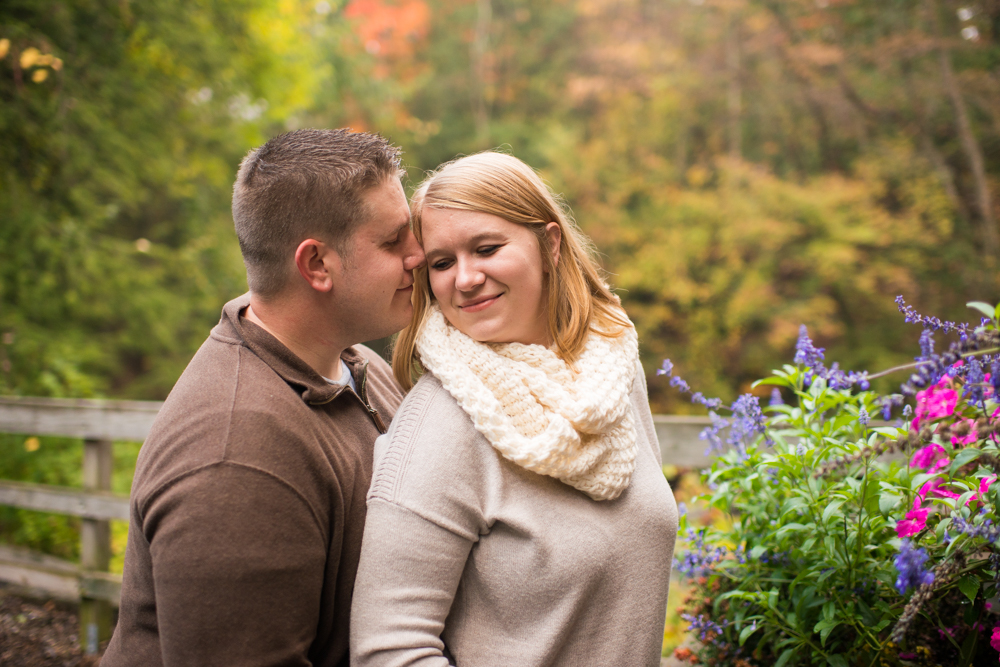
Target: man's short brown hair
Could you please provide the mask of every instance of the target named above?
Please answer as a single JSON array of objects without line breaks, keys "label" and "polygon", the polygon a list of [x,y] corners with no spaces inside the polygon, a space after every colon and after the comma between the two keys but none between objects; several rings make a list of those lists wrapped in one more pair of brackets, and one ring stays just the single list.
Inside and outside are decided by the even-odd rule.
[{"label": "man's short brown hair", "polygon": [[274,296],[283,289],[290,274],[292,253],[301,241],[311,237],[332,244],[341,255],[347,254],[351,236],[368,214],[362,196],[372,188],[401,175],[400,151],[381,136],[347,130],[302,129],[280,135],[248,153],[242,162],[234,185],[232,213],[251,291],[262,297]]}]

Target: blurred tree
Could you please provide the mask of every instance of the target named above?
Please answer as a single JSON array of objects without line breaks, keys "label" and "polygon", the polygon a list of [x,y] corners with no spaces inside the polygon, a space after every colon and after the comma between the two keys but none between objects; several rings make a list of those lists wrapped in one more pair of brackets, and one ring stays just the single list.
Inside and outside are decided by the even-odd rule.
[{"label": "blurred tree", "polygon": [[[802,322],[844,363],[875,368],[899,362],[900,336],[912,336],[896,313],[892,298],[899,292],[923,309],[961,318],[966,299],[1000,297],[992,235],[997,234],[993,192],[1000,167],[994,147],[1000,142],[1000,84],[995,33],[1000,7],[994,3],[886,3],[866,0],[567,0],[540,5],[514,0],[427,0],[426,28],[409,34],[405,58],[373,52],[381,77],[394,85],[395,118],[368,113],[369,122],[404,143],[410,163],[422,171],[462,153],[502,145],[537,168],[563,193],[600,249],[643,336],[645,362],[650,372],[668,354],[698,383],[728,397],[787,357]],[[656,398],[658,409],[684,409],[663,397]]]},{"label": "blurred tree", "polygon": [[245,280],[229,213],[229,193],[236,166],[244,150],[290,124],[315,105],[314,96],[332,76],[332,67],[321,58],[330,5],[272,0],[207,0],[203,2],[91,0],[12,0],[0,6],[0,217],[0,393],[82,396],[105,394],[162,399],[217,317],[221,303],[245,290]]}]

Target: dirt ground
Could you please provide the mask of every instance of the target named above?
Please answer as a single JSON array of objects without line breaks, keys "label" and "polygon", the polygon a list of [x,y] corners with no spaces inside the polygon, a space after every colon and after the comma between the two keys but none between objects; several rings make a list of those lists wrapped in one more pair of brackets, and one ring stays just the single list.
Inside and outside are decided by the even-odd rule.
[{"label": "dirt ground", "polygon": [[96,667],[100,656],[83,656],[78,638],[79,620],[75,606],[55,602],[34,600],[17,596],[5,588],[0,588],[0,667]]}]

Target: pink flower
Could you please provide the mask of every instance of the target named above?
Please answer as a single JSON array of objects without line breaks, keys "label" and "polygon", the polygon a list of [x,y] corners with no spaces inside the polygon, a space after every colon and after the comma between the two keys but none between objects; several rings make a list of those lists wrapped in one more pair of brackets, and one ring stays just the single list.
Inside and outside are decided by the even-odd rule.
[{"label": "pink flower", "polygon": [[911,459],[910,464],[912,467],[924,469],[930,468],[930,472],[935,472],[941,468],[948,465],[948,459],[947,454],[943,447],[937,443],[933,443],[922,448],[916,451]]},{"label": "pink flower", "polygon": [[996,475],[989,475],[980,479],[978,490],[969,500],[966,504],[968,504],[974,500],[977,501],[981,501],[994,481],[998,480]]},{"label": "pink flower", "polygon": [[905,519],[897,523],[896,529],[898,537],[910,537],[917,534],[925,528],[927,519],[929,512],[928,508],[921,509],[920,505],[923,498],[918,496],[914,501],[912,510],[907,513]]},{"label": "pink flower", "polygon": [[928,420],[933,420],[952,415],[958,402],[959,394],[951,387],[951,378],[945,375],[934,385],[917,393],[916,398],[916,410],[912,425],[914,429],[918,428],[921,421]]},{"label": "pink flower", "polygon": [[991,639],[990,644],[995,650],[1000,651],[1000,626],[996,626],[993,630]]},{"label": "pink flower", "polygon": [[918,493],[918,497],[923,501],[929,493],[933,493],[938,496],[956,499],[961,495],[942,487],[944,480],[938,477],[927,482],[923,485]]}]

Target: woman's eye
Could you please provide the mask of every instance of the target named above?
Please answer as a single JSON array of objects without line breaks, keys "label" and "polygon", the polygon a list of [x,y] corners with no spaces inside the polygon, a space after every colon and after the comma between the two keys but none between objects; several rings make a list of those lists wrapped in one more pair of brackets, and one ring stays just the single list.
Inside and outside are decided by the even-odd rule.
[{"label": "woman's eye", "polygon": [[478,254],[483,255],[491,255],[500,249],[501,245],[492,245],[486,246],[477,249]]},{"label": "woman's eye", "polygon": [[442,270],[446,270],[451,264],[450,260],[440,260],[431,264],[431,268],[435,270],[441,271]]}]

